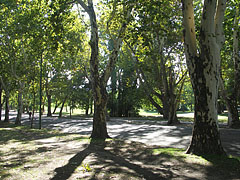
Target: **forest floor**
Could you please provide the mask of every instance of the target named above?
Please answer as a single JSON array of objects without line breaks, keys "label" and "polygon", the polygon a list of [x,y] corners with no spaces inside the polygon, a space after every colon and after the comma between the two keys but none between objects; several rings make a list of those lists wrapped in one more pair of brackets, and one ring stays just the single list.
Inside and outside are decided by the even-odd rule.
[{"label": "forest floor", "polygon": [[[149,180],[174,179],[186,179],[198,180],[206,179],[211,180],[240,179],[240,130],[228,129],[223,124],[220,130],[222,140],[224,147],[230,156],[226,157],[221,157],[211,156],[201,157],[184,154],[186,147],[189,142],[191,133],[191,123],[183,123],[177,126],[167,126],[164,121],[159,121],[150,118],[143,120],[133,118],[127,120],[116,118],[111,119],[108,123],[109,133],[115,139],[108,139],[105,141],[93,141],[88,138],[91,131],[91,118],[76,118],[71,119],[67,118],[51,118],[43,117],[43,127],[48,128],[43,130],[31,129],[24,126],[18,127],[11,125],[0,123],[0,179],[5,180],[61,180],[100,179],[104,180],[111,179],[115,180],[120,179],[126,180],[131,179],[135,180],[145,179]],[[23,124],[28,125],[27,117]],[[163,141],[158,144],[157,141]]]}]

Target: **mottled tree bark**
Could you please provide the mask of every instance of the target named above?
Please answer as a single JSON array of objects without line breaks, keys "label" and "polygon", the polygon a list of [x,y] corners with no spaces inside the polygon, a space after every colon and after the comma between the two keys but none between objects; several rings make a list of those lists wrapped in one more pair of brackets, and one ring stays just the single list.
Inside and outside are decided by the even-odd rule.
[{"label": "mottled tree bark", "polygon": [[[114,67],[122,41],[122,36],[126,29],[126,25],[127,21],[124,22],[119,30],[117,39],[113,39],[113,49],[109,57],[109,59],[104,71],[100,75],[99,68],[99,47],[98,45],[99,41],[98,30],[98,26],[96,16],[94,9],[92,0],[88,0],[87,4],[80,0],[76,0],[88,14],[90,19],[91,27],[91,34],[90,45],[91,49],[90,66],[91,80],[93,96],[94,104],[93,129],[91,136],[93,138],[97,138],[104,139],[109,137],[107,130],[106,124],[106,120],[107,96],[106,88],[108,80]],[[130,13],[127,17],[129,18]]]},{"label": "mottled tree bark", "polygon": [[183,8],[184,41],[186,58],[192,85],[193,87],[195,99],[194,126],[191,142],[186,153],[191,153],[199,155],[209,154],[226,155],[221,143],[218,127],[217,104],[219,80],[220,62],[220,50],[224,41],[224,37],[222,25],[226,3],[226,0],[211,1],[205,0],[202,15],[199,40],[200,50],[197,49],[197,42],[195,29],[193,0],[182,0]]}]

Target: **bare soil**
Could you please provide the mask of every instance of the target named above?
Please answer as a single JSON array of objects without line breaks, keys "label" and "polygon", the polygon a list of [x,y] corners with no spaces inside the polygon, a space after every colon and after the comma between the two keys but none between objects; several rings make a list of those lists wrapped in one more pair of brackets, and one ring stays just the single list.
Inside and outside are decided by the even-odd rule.
[{"label": "bare soil", "polygon": [[145,179],[150,180],[173,179],[191,179],[196,180],[209,179],[211,180],[240,179],[240,157],[201,157],[185,154],[184,149],[170,148],[163,148],[159,146],[151,146],[141,143],[111,139],[105,141],[99,140],[90,140],[87,136],[83,136],[75,133],[62,133],[58,131],[38,130],[33,130],[23,127],[15,127],[0,123],[0,179],[5,180],[63,180],[67,179],[72,180],[78,180],[82,179],[91,180],[97,179],[102,180],[112,179],[117,180],[126,180],[130,179],[135,180]]}]

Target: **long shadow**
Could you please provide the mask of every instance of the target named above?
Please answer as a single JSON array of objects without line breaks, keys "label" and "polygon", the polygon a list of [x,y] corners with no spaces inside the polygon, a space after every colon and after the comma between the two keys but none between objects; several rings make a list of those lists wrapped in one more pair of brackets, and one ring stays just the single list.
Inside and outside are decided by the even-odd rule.
[{"label": "long shadow", "polygon": [[91,142],[90,145],[85,149],[70,159],[66,165],[55,169],[56,174],[51,180],[60,180],[68,179],[73,173],[77,167],[81,165],[84,159],[90,154],[91,154]]},{"label": "long shadow", "polygon": [[[139,165],[130,162],[124,158],[120,156],[118,156],[109,151],[104,149],[106,146],[105,140],[91,140],[91,141],[88,147],[82,151],[78,153],[69,160],[67,164],[54,170],[56,174],[55,175],[51,180],[59,180],[59,179],[63,180],[67,179],[74,173],[75,169],[80,166],[86,157],[93,153],[98,156],[98,158],[102,157],[100,158],[111,160],[113,165],[117,167],[116,165],[127,167],[135,172],[140,176],[148,180],[156,179],[160,180],[164,180],[167,178],[164,178],[159,175],[154,173],[150,170],[142,167]],[[91,179],[95,179],[93,177],[99,172],[95,170],[95,173]]]},{"label": "long shadow", "polygon": [[216,155],[204,155],[206,156],[201,156],[205,159],[210,162],[211,162],[212,166],[208,167],[206,167],[206,174],[209,179],[239,179],[240,177],[240,159],[235,158],[231,158],[227,156],[220,156],[220,157]]}]

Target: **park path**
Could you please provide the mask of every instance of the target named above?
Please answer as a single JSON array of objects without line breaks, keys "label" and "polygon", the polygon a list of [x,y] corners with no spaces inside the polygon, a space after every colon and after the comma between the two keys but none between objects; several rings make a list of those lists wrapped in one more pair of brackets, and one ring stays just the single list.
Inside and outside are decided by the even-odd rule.
[{"label": "park path", "polygon": [[[166,121],[146,120],[142,120],[123,118],[112,118],[106,123],[110,137],[130,141],[134,141],[144,143],[147,145],[152,145],[164,147],[182,148],[186,149],[190,142],[192,130],[192,123],[182,123],[181,125],[173,126],[167,126]],[[77,133],[83,135],[90,135],[92,130],[92,118],[75,118],[71,119],[67,118],[49,117],[43,116],[42,121],[42,128],[57,129],[66,133]],[[221,138],[223,146],[228,153],[232,155],[240,156],[240,129],[231,129],[221,126],[220,131]],[[30,125],[27,114],[23,114],[23,124]],[[33,121],[36,128],[38,125],[38,121],[37,120]],[[14,113],[9,117],[14,119]]]}]

